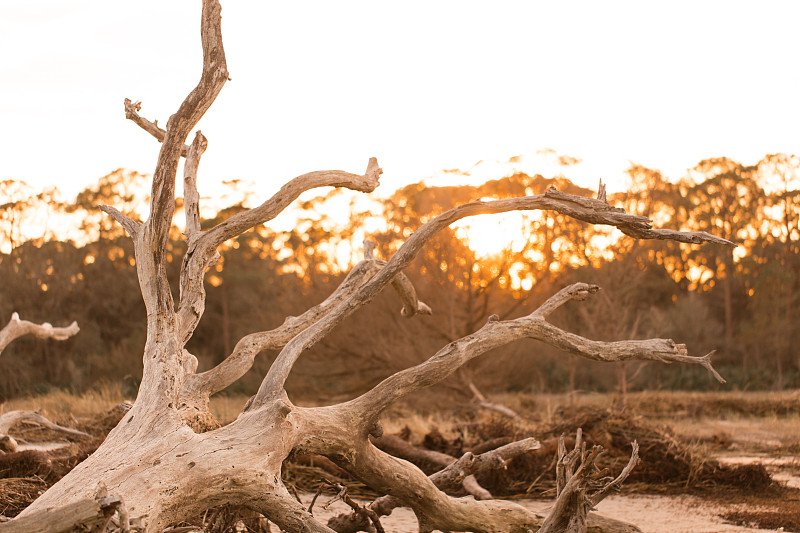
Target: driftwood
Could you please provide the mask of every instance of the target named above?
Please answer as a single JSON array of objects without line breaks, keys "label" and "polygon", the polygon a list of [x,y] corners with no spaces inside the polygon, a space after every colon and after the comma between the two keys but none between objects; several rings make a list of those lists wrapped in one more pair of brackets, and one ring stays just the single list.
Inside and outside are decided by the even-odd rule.
[{"label": "driftwood", "polygon": [[43,509],[35,515],[27,517],[18,518],[1,524],[3,532],[12,533],[67,533],[77,531],[91,531],[104,532],[111,523],[116,512],[117,524],[117,531],[127,533],[131,530],[129,523],[123,521],[125,526],[120,525],[120,517],[127,517],[127,512],[121,497],[106,497],[86,498],[63,505]]},{"label": "driftwood", "polygon": [[[54,327],[48,323],[38,324],[20,319],[18,313],[14,312],[9,322],[0,332],[0,353],[14,340],[25,335],[32,335],[38,338],[44,339],[65,340],[75,335],[80,331],[76,321],[66,327]],[[0,416],[0,452],[15,452],[18,448],[18,444],[15,439],[8,434],[10,428],[21,422],[28,422],[37,424],[52,430],[83,438],[90,437],[86,433],[55,424],[36,411],[11,411]]]},{"label": "driftwood", "polygon": [[623,482],[639,461],[638,444],[633,441],[631,458],[617,478],[608,477],[596,466],[595,461],[603,451],[602,447],[596,445],[588,452],[582,438],[582,431],[578,428],[574,449],[567,453],[563,435],[559,440],[558,457],[556,465],[557,493],[556,503],[539,530],[539,533],[583,533],[587,532],[589,511],[613,492],[618,492]]},{"label": "driftwood", "polygon": [[[440,471],[430,476],[430,480],[442,491],[449,492],[457,488],[466,479],[489,469],[502,468],[515,457],[540,450],[542,445],[535,439],[530,438],[510,443],[478,455],[469,452]],[[344,513],[329,519],[327,526],[339,533],[355,533],[359,531],[370,531],[371,521],[366,514],[356,511],[350,513]],[[588,513],[584,518],[585,531],[612,533],[632,533],[640,531],[635,526],[594,513]],[[388,516],[395,508],[404,506],[404,502],[399,498],[387,494],[375,500],[365,508],[378,516]],[[402,455],[412,455],[418,460],[443,460],[442,457],[419,452],[431,452],[417,448],[412,450],[396,441],[406,442],[398,437],[393,437],[389,443],[377,443],[387,445],[387,449]],[[545,521],[542,516],[534,515],[538,527]],[[444,454],[438,456],[450,457]],[[560,445],[563,447],[563,438]]]},{"label": "driftwood", "polygon": [[38,324],[20,319],[18,313],[14,312],[9,322],[0,332],[0,353],[14,340],[25,335],[32,335],[36,337],[44,339],[65,340],[79,332],[79,328],[76,321],[66,327],[54,327],[48,323]]},{"label": "driftwood", "polygon": [[[200,80],[162,129],[154,122],[140,120],[138,104],[125,103],[126,115],[162,143],[153,174],[149,215],[145,221],[136,220],[107,205],[101,208],[122,225],[133,240],[137,272],[147,317],[147,336],[143,356],[143,374],[136,401],[99,448],[21,513],[17,519],[0,526],[1,533],[29,520],[46,521],[47,513],[92,499],[95,487],[103,483],[111,494],[123,494],[131,520],[138,519],[147,533],[157,532],[221,505],[233,505],[257,511],[287,532],[332,532],[294,499],[281,481],[281,464],[291,453],[322,455],[378,492],[392,495],[415,512],[422,530],[526,533],[538,529],[542,518],[511,502],[450,497],[414,465],[378,450],[368,438],[382,434],[378,419],[393,402],[446,379],[472,358],[521,338],[534,338],[582,357],[601,361],[646,360],[700,364],[718,377],[708,357],[689,357],[686,347],[664,338],[600,343],[563,330],[546,321],[551,313],[565,303],[590,297],[599,287],[578,283],[562,289],[530,315],[512,320],[493,318],[478,330],[451,343],[423,363],[394,374],[363,395],[343,403],[321,407],[298,407],[289,400],[284,385],[299,357],[355,311],[368,304],[388,285],[397,283],[409,295],[401,273],[437,231],[465,217],[518,210],[552,210],[585,222],[614,226],[637,238],[733,244],[709,235],[653,229],[645,217],[629,215],[599,199],[587,199],[551,190],[542,195],[490,201],[478,201],[455,207],[418,228],[389,260],[377,264],[369,257],[355,267],[328,299],[298,317],[290,317],[273,331],[255,332],[243,338],[224,361],[208,371],[197,373],[197,359],[184,348],[205,312],[204,272],[218,259],[219,245],[276,216],[304,191],[319,187],[344,187],[367,193],[378,187],[381,170],[375,158],[369,159],[364,175],[338,171],[314,171],[291,180],[261,206],[239,212],[208,230],[200,229],[197,187],[198,162],[209,141],[197,131],[187,149],[187,138],[228,80],[221,28],[221,8],[218,0],[203,0],[201,23],[203,66]],[[208,397],[233,383],[252,367],[255,356],[265,349],[281,349],[256,393],[236,420],[222,428],[209,423]],[[184,189],[187,249],[180,268],[178,302],[174,301],[167,274],[167,248],[175,206],[177,167],[185,156]],[[415,297],[408,296],[404,315],[418,314],[423,308]],[[453,478],[463,481],[469,461],[459,459],[460,470]]]},{"label": "driftwood", "polygon": [[8,434],[10,429],[17,424],[25,422],[37,425],[74,437],[85,439],[91,438],[90,435],[84,432],[56,424],[51,421],[36,411],[11,411],[0,415],[0,451],[5,452],[16,452],[18,449],[18,444],[15,439]]}]

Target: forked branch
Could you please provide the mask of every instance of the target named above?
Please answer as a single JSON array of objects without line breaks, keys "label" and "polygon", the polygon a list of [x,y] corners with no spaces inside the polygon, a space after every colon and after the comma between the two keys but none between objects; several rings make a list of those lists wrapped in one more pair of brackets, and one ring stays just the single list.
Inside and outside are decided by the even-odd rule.
[{"label": "forked branch", "polygon": [[[495,469],[504,469],[507,463],[513,459],[540,448],[540,444],[536,439],[526,438],[478,455],[467,453],[441,470],[429,476],[430,481],[442,492],[448,492],[458,488],[468,477]],[[366,531],[370,524],[365,518],[355,513],[345,513],[331,518],[327,525],[338,533],[354,533],[358,531]],[[408,505],[402,499],[393,495],[385,495],[373,501],[368,508],[379,516],[388,516],[396,508]]]},{"label": "forked branch", "polygon": [[[164,141],[166,135],[166,131],[158,126],[158,120],[151,121],[143,117],[139,113],[142,105],[140,101],[133,102],[127,98],[124,101],[124,105],[126,118],[134,122],[160,142]],[[188,154],[189,146],[184,146],[181,151],[181,154],[184,158]]]},{"label": "forked branch", "polygon": [[174,208],[175,188],[175,180],[178,162],[184,150],[187,136],[214,101],[228,78],[228,74],[221,34],[221,8],[218,0],[204,0],[201,17],[201,38],[203,50],[203,69],[200,81],[185,99],[178,110],[168,121],[153,177],[150,215],[147,222],[148,239],[154,252],[156,265],[162,264]]},{"label": "forked branch", "polygon": [[326,186],[343,187],[366,192],[370,192],[378,186],[381,170],[375,158],[370,158],[365,175],[358,175],[340,171],[319,171],[300,176],[287,183],[275,195],[258,207],[240,212],[207,231],[195,234],[196,238],[188,240],[188,248],[181,267],[180,288],[181,299],[178,310],[178,328],[180,336],[184,343],[189,340],[205,309],[204,273],[214,259],[218,246],[229,239],[235,237],[257,225],[273,219],[304,192],[311,189]]},{"label": "forked branch", "polygon": [[645,217],[627,214],[621,209],[612,207],[603,201],[559,192],[552,188],[542,195],[490,201],[476,201],[456,207],[438,216],[415,231],[388,262],[379,274],[335,310],[287,344],[270,369],[261,386],[255,400],[256,404],[265,402],[268,398],[279,396],[295,362],[301,353],[326,335],[333,327],[362,306],[370,301],[407,266],[427,241],[440,230],[463,218],[482,214],[529,210],[553,210],[579,220],[596,224],[603,224],[639,232],[640,238],[665,238],[686,242],[708,241],[730,245],[735,243],[706,234],[687,234],[680,232],[663,234],[651,229],[650,221]]},{"label": "forked branch", "polygon": [[669,363],[674,362],[697,364],[709,369],[713,375],[718,376],[711,366],[708,356],[700,357],[688,356],[685,345],[679,345],[668,339],[651,339],[608,342],[591,340],[563,330],[547,322],[542,316],[571,299],[582,299],[597,291],[597,286],[582,283],[577,283],[567,287],[552,297],[530,315],[507,321],[490,320],[478,331],[449,344],[425,362],[392,375],[363,395],[347,403],[363,418],[365,426],[374,422],[387,407],[403,396],[442,381],[470,360],[490,350],[523,338],[536,339],[585,358],[602,361],[649,360]]},{"label": "forked branch", "polygon": [[91,436],[85,432],[62,426],[51,421],[42,415],[37,411],[10,411],[0,415],[0,450],[7,452],[12,452],[17,451],[18,446],[16,440],[8,434],[10,429],[18,424],[25,422],[34,424],[58,432],[75,437],[85,439],[91,438]]},{"label": "forked branch", "polygon": [[[223,389],[236,381],[250,369],[256,356],[266,350],[275,350],[282,347],[298,334],[316,322],[349,297],[379,272],[385,262],[375,259],[372,253],[373,243],[365,241],[365,259],[354,266],[336,290],[322,302],[296,317],[290,316],[279,327],[269,331],[253,333],[244,337],[238,342],[230,356],[214,368],[200,374],[188,376],[184,389],[184,393],[197,393],[209,396]],[[395,286],[404,304],[401,314],[406,317],[410,317],[417,313],[430,314],[431,310],[426,304],[416,299],[416,292],[412,284],[402,272],[397,278]]]},{"label": "forked branch", "polygon": [[582,438],[582,431],[578,428],[574,448],[567,453],[563,434],[559,440],[556,468],[557,488],[557,497],[556,502],[537,533],[587,533],[589,511],[609,495],[617,491],[639,461],[637,441],[633,441],[631,458],[617,478],[607,477],[595,463],[603,452],[602,446],[594,446],[588,452]]}]

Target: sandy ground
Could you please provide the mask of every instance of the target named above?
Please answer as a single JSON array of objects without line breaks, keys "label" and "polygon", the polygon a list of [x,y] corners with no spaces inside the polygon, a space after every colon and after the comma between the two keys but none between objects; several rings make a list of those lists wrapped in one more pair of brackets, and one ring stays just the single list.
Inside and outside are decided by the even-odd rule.
[{"label": "sandy ground", "polygon": [[[598,511],[606,516],[635,524],[645,533],[736,533],[758,531],[781,531],[746,528],[727,524],[717,515],[724,509],[707,505],[702,500],[692,497],[642,496],[611,496],[599,504]],[[389,517],[385,517],[380,521],[386,530],[397,533],[414,533],[418,531],[416,518],[408,508],[401,508],[395,510]],[[313,514],[324,522],[332,515],[346,512],[350,509],[339,500],[326,509],[325,505],[332,497],[323,495],[316,502]],[[552,503],[538,500],[515,500],[515,502],[541,514],[545,512]],[[312,495],[306,494],[301,497],[306,505],[311,501]]]}]

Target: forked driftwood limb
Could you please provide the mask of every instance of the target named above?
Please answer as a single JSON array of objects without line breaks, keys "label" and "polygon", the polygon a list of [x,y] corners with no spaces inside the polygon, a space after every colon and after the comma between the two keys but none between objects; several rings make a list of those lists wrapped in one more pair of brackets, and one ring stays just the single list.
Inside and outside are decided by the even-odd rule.
[{"label": "forked driftwood limb", "polygon": [[80,329],[74,320],[68,327],[54,327],[48,323],[38,324],[20,319],[18,313],[14,312],[9,322],[0,332],[0,353],[13,341],[18,338],[25,335],[32,335],[38,338],[44,339],[65,340],[78,333]]},{"label": "forked driftwood limb", "polygon": [[607,476],[605,471],[601,471],[596,462],[604,450],[599,446],[593,446],[591,450],[586,451],[586,445],[582,438],[582,429],[577,430],[575,445],[571,451],[567,452],[563,434],[559,441],[556,471],[557,498],[554,506],[541,526],[539,533],[587,533],[589,511],[610,494],[619,491],[622,484],[639,461],[637,441],[633,441],[631,458],[620,474],[615,478]]},{"label": "forked driftwood limb", "polygon": [[[446,492],[454,491],[469,478],[475,479],[475,475],[493,469],[504,469],[509,461],[526,453],[539,449],[540,445],[536,439],[529,438],[514,442],[478,455],[467,453],[457,460],[444,454],[419,456],[417,452],[429,452],[430,450],[411,449],[396,441],[406,442],[398,437],[386,440],[383,444],[388,444],[386,450],[395,455],[407,458],[414,457],[440,463],[448,462],[443,469],[431,475],[430,479],[439,490]],[[356,513],[345,513],[329,519],[327,526],[339,533],[351,533],[368,530],[369,522]],[[407,505],[400,498],[387,494],[375,500],[366,507],[380,516],[388,516],[395,508]],[[486,490],[477,485],[482,490]]]},{"label": "forked driftwood limb", "polygon": [[[395,435],[384,435],[377,438],[372,437],[372,443],[380,449],[392,455],[414,463],[427,462],[435,465],[441,468],[446,469],[460,460],[443,453],[414,446],[408,442]],[[460,484],[467,493],[480,500],[492,499],[491,493],[480,485],[474,475],[468,473],[463,476],[459,483],[447,483],[445,487],[437,485],[443,491],[446,487],[450,491],[455,490]]]}]

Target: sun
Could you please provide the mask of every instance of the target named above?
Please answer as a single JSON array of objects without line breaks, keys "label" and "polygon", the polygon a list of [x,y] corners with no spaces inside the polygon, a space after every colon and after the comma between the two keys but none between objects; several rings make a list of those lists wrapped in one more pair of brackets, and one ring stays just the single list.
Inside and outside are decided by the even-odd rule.
[{"label": "sun", "polygon": [[518,212],[510,212],[463,219],[452,225],[458,238],[462,239],[478,258],[485,258],[521,250],[527,242],[520,236],[526,233],[518,231],[526,222],[522,214]]}]

